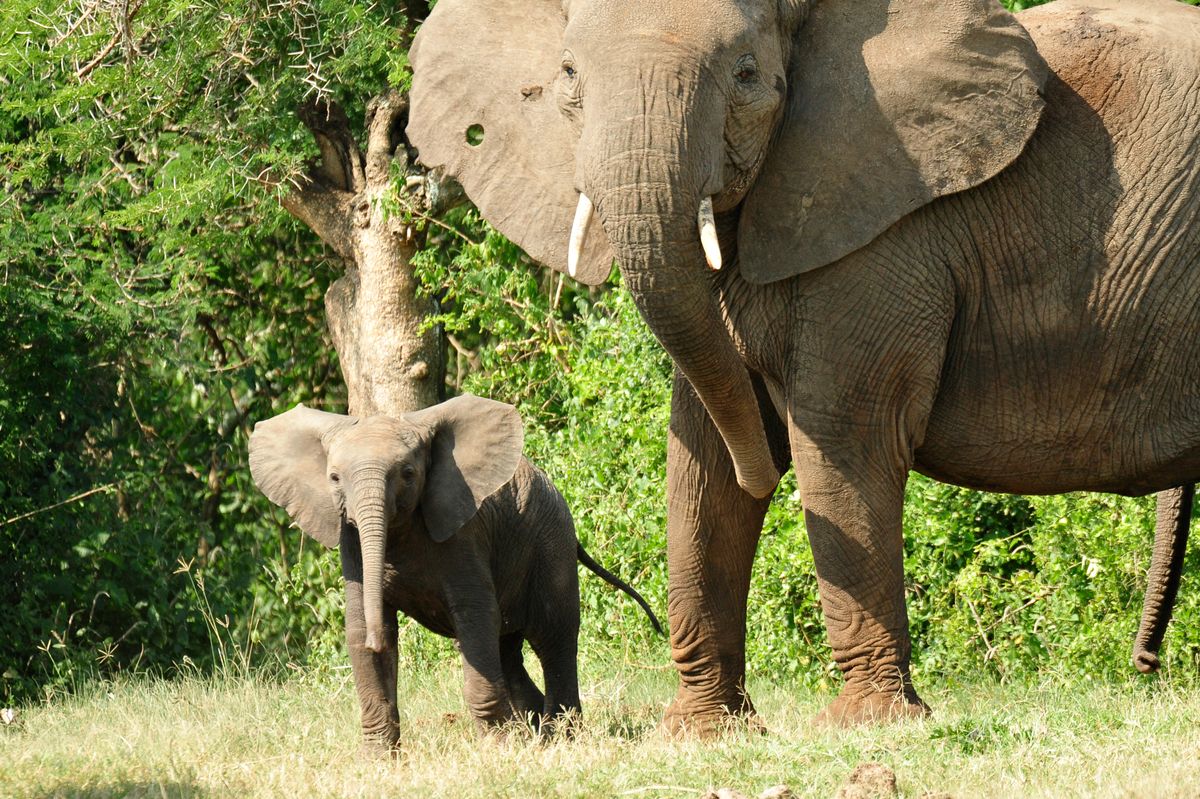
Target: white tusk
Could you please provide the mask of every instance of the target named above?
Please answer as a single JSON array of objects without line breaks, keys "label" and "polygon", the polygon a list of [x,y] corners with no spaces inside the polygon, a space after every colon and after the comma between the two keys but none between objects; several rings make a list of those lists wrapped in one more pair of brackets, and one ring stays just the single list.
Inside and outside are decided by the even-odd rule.
[{"label": "white tusk", "polygon": [[570,236],[567,262],[569,276],[575,278],[585,238],[592,218],[594,207],[592,202],[585,194],[580,193],[579,200],[574,219]]},{"label": "white tusk", "polygon": [[701,242],[709,267],[714,270],[720,270],[722,266],[722,257],[716,227],[712,201],[711,197],[707,197],[701,202],[698,214],[698,223]]}]

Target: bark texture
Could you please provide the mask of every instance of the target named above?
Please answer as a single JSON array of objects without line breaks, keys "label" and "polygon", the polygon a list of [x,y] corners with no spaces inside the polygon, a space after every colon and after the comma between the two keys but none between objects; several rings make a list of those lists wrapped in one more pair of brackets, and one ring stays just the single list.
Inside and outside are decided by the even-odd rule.
[{"label": "bark texture", "polygon": [[283,207],[306,224],[347,262],[346,273],[328,289],[325,299],[327,321],[347,387],[350,413],[361,417],[381,413],[397,415],[437,404],[442,394],[442,344],[436,327],[421,331],[425,318],[435,311],[433,298],[417,296],[418,283],[409,264],[418,247],[414,228],[399,217],[385,215],[383,200],[391,189],[392,165],[398,160],[401,174],[407,170],[408,162],[402,132],[408,101],[397,92],[388,92],[369,103],[366,121],[367,136],[365,153],[352,136],[346,116],[338,105],[321,101],[301,107],[298,113],[317,141],[321,155],[299,186],[282,196]]}]

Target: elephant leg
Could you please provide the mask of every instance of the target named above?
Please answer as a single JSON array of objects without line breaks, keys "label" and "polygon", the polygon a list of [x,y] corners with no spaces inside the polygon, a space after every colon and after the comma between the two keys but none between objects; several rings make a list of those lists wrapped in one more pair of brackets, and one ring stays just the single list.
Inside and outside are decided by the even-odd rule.
[{"label": "elephant leg", "polygon": [[366,626],[363,602],[361,564],[356,541],[354,545],[341,547],[343,571],[346,582],[346,640],[355,684],[360,703],[364,751],[374,754],[384,753],[395,748],[399,740],[397,699],[398,627],[394,610],[384,613],[383,637],[384,651],[376,653],[365,647]]},{"label": "elephant leg", "polygon": [[515,710],[523,718],[527,719],[536,727],[540,724],[545,698],[526,671],[523,660],[523,651],[524,640],[521,633],[514,633],[500,637],[500,658],[506,684]]},{"label": "elephant leg", "polygon": [[543,711],[551,733],[562,731],[563,717],[571,715],[577,718],[581,713],[578,679],[578,637],[579,623],[578,604],[576,601],[572,611],[564,611],[568,618],[560,618],[551,635],[532,637],[530,642],[542,666],[546,688]]},{"label": "elephant leg", "polygon": [[504,724],[514,718],[514,708],[503,666],[500,647],[500,612],[489,578],[478,575],[475,583],[461,586],[450,595],[450,610],[453,620],[464,671],[464,697],[469,710],[481,729],[487,730]]},{"label": "elephant leg", "polygon": [[794,456],[807,530],[815,561],[820,598],[833,656],[846,679],[842,692],[819,716],[821,722],[841,725],[928,713],[928,708],[916,694],[909,675],[910,643],[904,592],[903,563],[902,508],[908,465],[904,460],[873,452],[859,442],[896,439],[883,429],[870,436],[864,431],[846,432],[835,446],[820,447],[799,433]]},{"label": "elephant leg", "polygon": [[[736,718],[752,719],[755,710],[745,688],[745,637],[746,605],[752,566],[769,498],[757,499],[739,487],[729,453],[718,431],[689,382],[676,371],[668,444],[668,609],[672,656],[681,681],[675,698],[665,713],[661,727],[670,734],[714,735]],[[787,466],[787,433],[757,378],[754,384],[776,467],[782,472]]]}]

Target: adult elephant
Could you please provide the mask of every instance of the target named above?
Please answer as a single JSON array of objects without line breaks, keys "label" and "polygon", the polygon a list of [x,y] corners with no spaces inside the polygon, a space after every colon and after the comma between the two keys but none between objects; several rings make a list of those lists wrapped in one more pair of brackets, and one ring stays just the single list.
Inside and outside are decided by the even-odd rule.
[{"label": "adult elephant", "polygon": [[1063,0],[1013,16],[992,0],[739,0],[628,2],[624,0],[440,0],[415,41],[410,137],[425,164],[455,176],[488,219],[537,259],[593,283],[605,278],[614,255],[638,308],[677,366],[668,451],[670,614],[673,657],[682,682],[663,724],[703,731],[753,709],[744,687],[745,610],[751,567],[768,498],[789,461],[796,470],[830,643],[846,683],[823,717],[838,723],[927,712],[910,681],[901,535],[902,492],[910,469],[975,489],[1037,494],[1084,489],[1137,495],[1196,481],[1200,470],[1200,10],[1170,0],[1100,3]]}]

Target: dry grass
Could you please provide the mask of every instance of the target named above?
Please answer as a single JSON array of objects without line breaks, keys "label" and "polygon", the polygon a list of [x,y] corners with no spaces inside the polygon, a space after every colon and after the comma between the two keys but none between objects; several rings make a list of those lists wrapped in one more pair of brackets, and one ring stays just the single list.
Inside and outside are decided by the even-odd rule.
[{"label": "dry grass", "polygon": [[797,796],[830,797],[860,761],[879,761],[895,769],[902,797],[941,791],[956,797],[1013,797],[1200,796],[1200,701],[1181,689],[1160,684],[1012,687],[986,685],[932,688],[925,693],[938,712],[926,721],[847,731],[814,730],[809,721],[828,697],[765,684],[751,686],[770,733],[736,733],[716,743],[666,741],[654,729],[663,704],[673,693],[673,674],[622,666],[605,677],[586,677],[586,726],[574,740],[539,744],[520,734],[482,740],[463,716],[456,665],[449,663],[427,674],[403,678],[401,721],[406,751],[393,762],[359,758],[356,699],[348,673],[276,684],[245,676],[232,679],[133,680],[122,684],[92,686],[73,698],[21,710],[16,725],[0,726],[0,797],[90,796],[441,797],[696,797],[710,786],[731,786],[753,796],[770,785],[788,783]]}]

